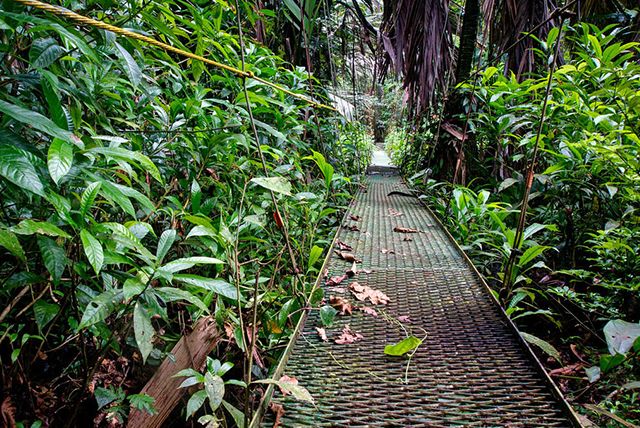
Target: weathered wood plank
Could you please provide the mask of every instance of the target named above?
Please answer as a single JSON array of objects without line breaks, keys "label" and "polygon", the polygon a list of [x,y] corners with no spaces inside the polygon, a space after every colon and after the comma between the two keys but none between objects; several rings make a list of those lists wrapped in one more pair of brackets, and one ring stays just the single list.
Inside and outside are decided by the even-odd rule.
[{"label": "weathered wood plank", "polygon": [[173,358],[167,357],[141,391],[155,398],[154,406],[158,414],[151,416],[144,412],[132,410],[127,424],[127,428],[161,428],[186,391],[184,388],[178,388],[185,378],[173,377],[173,375],[181,370],[188,368],[193,368],[200,371],[205,367],[206,358],[216,345],[220,337],[215,326],[215,320],[211,317],[200,318],[192,332],[187,336],[182,338],[174,347],[171,353]]}]

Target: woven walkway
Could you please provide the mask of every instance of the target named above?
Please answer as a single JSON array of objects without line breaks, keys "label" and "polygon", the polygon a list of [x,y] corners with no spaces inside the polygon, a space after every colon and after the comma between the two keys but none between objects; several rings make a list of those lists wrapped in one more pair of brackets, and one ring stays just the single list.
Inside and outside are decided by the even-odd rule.
[{"label": "woven walkway", "polygon": [[[323,341],[316,330],[321,324],[318,310],[311,311],[296,341],[284,371],[286,375],[296,377],[315,399],[315,405],[295,401],[276,392],[272,401],[284,405],[285,413],[280,421],[282,427],[545,427],[577,427],[572,413],[553,387],[528,348],[494,302],[476,273],[430,212],[415,198],[407,194],[409,190],[398,176],[368,175],[366,189],[358,195],[349,212],[359,221],[348,218],[338,234],[338,240],[351,245],[353,254],[362,260],[357,269],[366,270],[338,285],[345,288],[354,281],[385,293],[391,299],[387,305],[367,305],[379,312],[377,317],[356,310],[350,315],[338,315],[333,326],[326,329],[328,341]],[[416,337],[427,337],[411,360],[407,370],[407,357],[392,357],[384,354],[385,345],[396,343],[406,337],[401,325]],[[328,264],[328,278],[343,274],[352,265],[334,254]],[[363,338],[349,345],[335,343],[346,324]],[[325,298],[332,294],[349,299],[355,305],[363,306],[350,292],[340,294],[327,286],[324,280]],[[419,233],[398,233],[393,230],[396,226],[417,229]],[[262,426],[273,426],[274,415],[269,411]]]}]

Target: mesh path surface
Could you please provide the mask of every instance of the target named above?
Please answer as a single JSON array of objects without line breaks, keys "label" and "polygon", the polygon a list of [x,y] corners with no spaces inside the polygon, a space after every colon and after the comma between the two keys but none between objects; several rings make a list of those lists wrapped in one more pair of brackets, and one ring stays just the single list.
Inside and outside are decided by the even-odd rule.
[{"label": "mesh path surface", "polygon": [[[352,246],[352,253],[362,260],[358,267],[362,272],[337,287],[345,287],[354,280],[385,293],[390,299],[389,304],[373,306],[378,313],[377,318],[354,309],[353,315],[338,315],[333,325],[326,329],[328,341],[323,343],[316,330],[321,324],[318,310],[311,311],[296,341],[284,371],[286,375],[295,377],[314,397],[316,406],[295,401],[276,392],[273,401],[284,405],[285,413],[281,420],[282,427],[445,427],[466,426],[489,427],[563,427],[574,426],[565,402],[556,398],[539,367],[493,301],[479,278],[427,209],[422,206],[398,176],[369,176],[366,190],[359,194],[349,212],[361,220],[347,219],[337,238]],[[426,338],[411,360],[407,371],[407,358],[384,355],[384,346],[398,342],[406,337],[401,325],[414,336]],[[344,273],[352,265],[335,255],[329,261],[327,278]],[[364,338],[352,344],[335,344],[345,324]],[[340,294],[324,283],[325,296],[334,295],[349,299],[355,305],[363,306],[348,292]],[[392,230],[397,226],[416,229],[419,233],[399,233]],[[269,413],[262,426],[273,426],[273,415]]]}]

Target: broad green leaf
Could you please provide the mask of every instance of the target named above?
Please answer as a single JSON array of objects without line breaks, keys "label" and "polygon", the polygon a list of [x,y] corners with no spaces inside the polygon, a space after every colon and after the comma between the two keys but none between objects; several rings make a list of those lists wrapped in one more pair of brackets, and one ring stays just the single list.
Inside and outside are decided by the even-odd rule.
[{"label": "broad green leaf", "polygon": [[216,258],[199,256],[177,259],[167,263],[163,266],[161,268],[163,271],[173,273],[188,269],[196,265],[224,264],[223,261]]},{"label": "broad green leaf", "polygon": [[58,313],[60,309],[59,305],[54,303],[50,303],[40,299],[34,303],[33,307],[34,315],[35,320],[39,330],[41,331],[45,328],[47,324],[53,320]]},{"label": "broad green leaf", "polygon": [[113,312],[119,302],[123,299],[123,295],[122,291],[114,290],[107,290],[93,299],[86,307],[79,325],[78,330],[88,327],[105,319]]},{"label": "broad green leaf", "polygon": [[142,73],[138,65],[130,53],[123,47],[119,43],[115,42],[114,43],[120,55],[123,60],[125,66],[124,68],[130,81],[134,87],[137,87],[140,83],[142,79]]},{"label": "broad green leaf", "polygon": [[137,276],[132,278],[128,278],[123,285],[123,293],[125,300],[129,301],[128,300],[142,293],[145,289],[145,285],[140,278]]},{"label": "broad green leaf", "polygon": [[114,206],[119,206],[123,211],[131,216],[131,217],[136,218],[136,211],[133,205],[128,197],[119,189],[113,183],[106,181],[101,181],[100,193]]},{"label": "broad green leaf", "polygon": [[186,418],[188,419],[200,409],[204,403],[207,398],[207,394],[205,390],[201,390],[194,393],[189,400],[187,404],[186,413]]},{"label": "broad green leaf", "polygon": [[104,261],[104,257],[103,248],[100,242],[87,230],[83,229],[80,233],[81,240],[83,245],[84,251],[87,258],[97,274],[99,273],[102,267]]},{"label": "broad green leaf", "polygon": [[113,233],[113,237],[120,243],[128,248],[133,249],[143,258],[150,261],[155,260],[155,256],[144,247],[138,238],[134,235],[130,229],[121,224],[113,222],[103,223],[102,225],[110,229]]},{"label": "broad green leaf", "polygon": [[9,181],[22,189],[26,190],[41,196],[45,196],[44,190],[44,186],[36,169],[27,156],[25,152],[15,147],[0,142],[0,175]]},{"label": "broad green leaf", "polygon": [[552,357],[561,363],[561,358],[560,354],[555,347],[546,341],[535,336],[524,332],[520,332],[521,337],[526,341],[531,344],[535,345],[548,355]]},{"label": "broad green leaf", "polygon": [[321,256],[323,252],[322,248],[315,245],[314,245],[311,250],[309,255],[308,266],[308,270],[311,270]]},{"label": "broad green leaf", "polygon": [[[314,403],[313,398],[307,389],[297,383],[297,380],[293,381],[289,379],[284,380],[276,381],[272,379],[266,379],[254,381],[254,383],[272,384],[278,386],[282,391],[286,393],[290,393],[296,400]],[[283,378],[287,378],[284,375]]]},{"label": "broad green leaf", "polygon": [[133,162],[139,165],[144,171],[149,173],[152,177],[162,184],[163,182],[159,171],[155,164],[145,155],[139,152],[133,151],[120,147],[95,147],[88,150],[92,153],[97,153],[119,160],[123,160],[127,162]]},{"label": "broad green leaf", "polygon": [[21,245],[19,241],[14,233],[8,230],[0,229],[0,246],[3,247],[20,260],[24,262],[26,261],[26,256],[24,250]]},{"label": "broad green leaf", "polygon": [[176,230],[172,229],[169,229],[164,231],[160,237],[158,242],[158,246],[156,252],[157,263],[161,263],[163,259],[166,255],[175,241],[177,234]]},{"label": "broad green leaf", "polygon": [[323,326],[328,327],[332,325],[335,317],[338,312],[336,309],[329,305],[326,305],[320,308],[320,316]]},{"label": "broad green leaf", "polygon": [[236,426],[239,428],[244,428],[244,413],[225,400],[223,400],[222,403],[223,406],[232,417]]},{"label": "broad green leaf", "polygon": [[388,355],[395,356],[401,356],[409,352],[414,350],[422,344],[422,340],[414,336],[410,336],[395,344],[391,345],[386,345],[384,349],[384,353]]},{"label": "broad green leaf", "polygon": [[20,222],[13,230],[15,233],[23,235],[31,235],[35,234],[66,238],[71,238],[71,236],[56,226],[48,222],[44,221],[39,221],[28,219]]},{"label": "broad green leaf", "polygon": [[223,379],[219,376],[206,372],[205,375],[204,389],[208,397],[210,406],[213,411],[217,410],[221,404],[224,396],[225,391],[225,387]]},{"label": "broad green leaf", "polygon": [[73,161],[73,145],[61,139],[55,138],[49,148],[48,155],[48,160],[47,164],[49,172],[54,182],[58,184],[61,178],[65,176],[71,169]]},{"label": "broad green leaf", "polygon": [[69,122],[66,114],[61,104],[59,96],[59,89],[60,83],[57,75],[47,70],[40,70],[41,79],[40,83],[48,105],[50,115],[54,123],[63,129],[70,130]]},{"label": "broad green leaf", "polygon": [[214,292],[230,299],[237,299],[237,294],[236,289],[234,286],[223,280],[207,278],[195,275],[183,274],[174,274],[174,280],[190,285],[205,289]]},{"label": "broad green leaf", "polygon": [[632,323],[617,319],[609,321],[605,326],[603,330],[607,343],[609,351],[611,355],[620,354],[625,355],[633,346],[635,340],[640,337],[640,324]]},{"label": "broad green leaf", "polygon": [[91,208],[99,191],[101,187],[101,182],[94,182],[89,184],[82,194],[80,202],[80,211],[82,218],[85,218],[87,214]]},{"label": "broad green leaf", "polygon": [[39,131],[44,133],[54,138],[58,138],[81,148],[83,148],[83,144],[81,140],[71,132],[61,128],[52,121],[39,113],[29,109],[26,109],[17,105],[9,103],[3,100],[0,100],[0,112],[4,113],[16,120],[34,128]]},{"label": "broad green leaf", "polygon": [[618,366],[623,363],[626,357],[622,354],[618,354],[612,355],[602,354],[600,357],[599,365],[603,373],[606,373],[612,370]]},{"label": "broad green leaf", "polygon": [[519,259],[518,264],[519,268],[524,268],[537,257],[543,253],[543,252],[551,247],[535,245],[526,250]]},{"label": "broad green leaf", "polygon": [[256,177],[251,179],[251,183],[252,182],[262,187],[272,191],[278,193],[286,195],[291,196],[291,192],[292,188],[291,183],[286,179],[282,177]]},{"label": "broad green leaf", "polygon": [[165,303],[181,300],[188,302],[197,307],[205,313],[209,313],[209,310],[205,304],[199,298],[188,291],[172,287],[159,287],[154,289],[155,294],[161,298]]},{"label": "broad green leaf", "polygon": [[134,335],[144,363],[153,349],[153,338],[155,331],[152,325],[150,317],[147,310],[138,301],[134,308],[133,319]]},{"label": "broad green leaf", "polygon": [[110,388],[99,387],[95,388],[94,395],[98,406],[98,410],[104,407],[117,400],[125,398],[119,395],[116,391]]},{"label": "broad green leaf", "polygon": [[191,186],[191,204],[193,213],[199,213],[201,209],[201,203],[202,193],[201,188],[197,181],[194,179]]},{"label": "broad green leaf", "polygon": [[58,284],[69,262],[64,249],[57,244],[53,239],[41,236],[42,237],[38,237],[38,244],[43,260],[45,266],[50,274],[54,284]]}]

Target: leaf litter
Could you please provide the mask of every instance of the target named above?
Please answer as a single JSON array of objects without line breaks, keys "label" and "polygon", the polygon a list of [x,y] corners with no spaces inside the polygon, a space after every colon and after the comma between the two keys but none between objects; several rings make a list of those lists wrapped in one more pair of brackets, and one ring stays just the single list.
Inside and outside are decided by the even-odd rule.
[{"label": "leaf litter", "polygon": [[319,336],[323,342],[327,342],[328,340],[328,339],[325,328],[317,327],[316,326],[316,330]]},{"label": "leaf litter", "polygon": [[364,336],[357,332],[354,332],[347,323],[343,328],[341,335],[335,340],[335,344],[349,344],[354,343],[360,340],[364,339]]},{"label": "leaf litter", "polygon": [[347,314],[351,315],[353,311],[353,305],[347,300],[341,297],[333,295],[329,297],[329,302],[331,306],[338,310],[341,315]]},{"label": "leaf litter", "polygon": [[348,278],[348,274],[345,274],[336,276],[331,277],[327,282],[326,280],[326,285],[329,287],[338,285]]},{"label": "leaf litter", "polygon": [[337,241],[336,244],[339,250],[350,251],[354,250],[352,249],[354,248],[350,245],[342,241]]},{"label": "leaf litter", "polygon": [[406,227],[400,226],[395,226],[393,230],[394,232],[403,233],[419,233],[420,231],[421,230]]},{"label": "leaf litter", "polygon": [[353,254],[349,252],[345,251],[335,251],[338,256],[342,259],[348,262],[350,262],[361,263],[362,261],[363,260],[359,259]]},{"label": "leaf litter", "polygon": [[380,304],[385,305],[390,301],[389,297],[381,291],[374,289],[368,286],[362,285],[357,282],[354,282],[349,285],[349,288],[358,301],[364,301],[369,300],[372,304],[376,305]]}]

